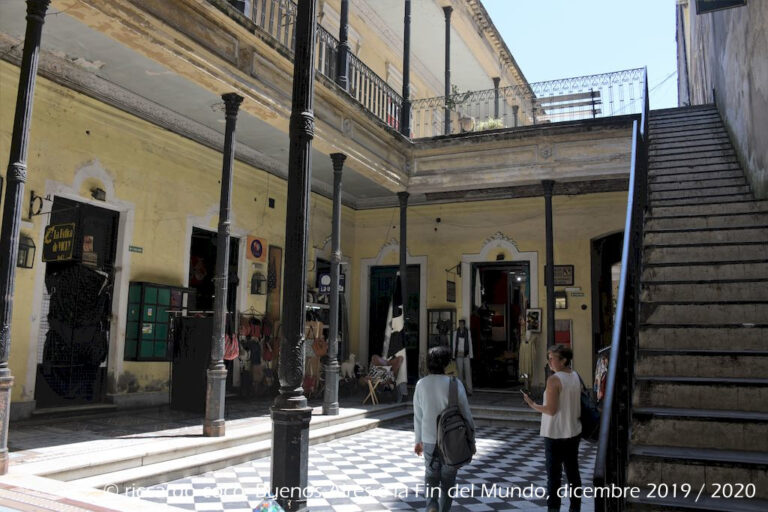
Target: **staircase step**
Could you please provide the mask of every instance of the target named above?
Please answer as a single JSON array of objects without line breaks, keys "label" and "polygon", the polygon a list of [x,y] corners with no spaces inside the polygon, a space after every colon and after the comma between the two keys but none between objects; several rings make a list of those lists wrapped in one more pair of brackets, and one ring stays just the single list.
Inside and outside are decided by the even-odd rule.
[{"label": "staircase step", "polygon": [[654,200],[651,204],[651,207],[658,206],[679,206],[688,205],[711,204],[717,204],[723,202],[751,201],[755,199],[751,193],[745,193],[747,194],[718,195],[684,198],[658,199]]},{"label": "staircase step", "polygon": [[688,116],[699,115],[703,113],[718,112],[716,105],[713,103],[707,103],[709,104],[693,105],[678,107],[671,107],[651,110],[649,114],[651,119],[664,118],[680,116]]},{"label": "staircase step", "polygon": [[643,326],[639,333],[639,344],[641,349],[708,349],[717,350],[727,346],[730,350],[753,350],[757,351],[768,350],[768,327],[758,327],[682,326]]},{"label": "staircase step", "polygon": [[723,130],[723,131],[708,137],[702,137],[698,134],[692,134],[677,136],[667,136],[654,138],[653,132],[650,133],[649,140],[649,149],[673,144],[688,143],[699,143],[720,142],[724,140],[731,140],[727,132]]},{"label": "staircase step", "polygon": [[672,191],[687,191],[699,189],[709,189],[715,187],[728,187],[749,186],[743,175],[735,177],[720,177],[708,179],[671,180],[663,181],[650,181],[649,188],[651,192]]},{"label": "staircase step", "polygon": [[[673,498],[673,486],[662,488],[667,497],[659,498],[658,491],[649,496],[649,491],[641,492],[639,498],[628,498],[629,509],[635,511],[661,512],[686,511],[721,512],[725,509],[729,512],[763,512],[768,509],[768,501],[754,498],[714,498],[704,495],[696,496],[698,491],[694,489],[686,496],[677,489]],[[734,489],[732,493],[736,493],[739,489]],[[739,495],[744,496],[743,492]]]},{"label": "staircase step", "polygon": [[665,152],[660,154],[656,152],[649,156],[650,167],[654,168],[656,163],[661,163],[666,164],[671,162],[706,159],[726,159],[731,160],[736,158],[735,153],[733,149],[720,149],[708,150],[700,148],[690,151]]},{"label": "staircase step", "polygon": [[761,281],[768,279],[768,261],[761,262],[741,263],[722,263],[712,264],[707,262],[700,264],[658,265],[645,265],[642,277],[643,284],[671,284],[712,283],[747,282],[754,280]]},{"label": "staircase step", "polygon": [[656,126],[660,124],[674,122],[700,120],[720,120],[719,112],[714,110],[713,110],[694,113],[676,114],[661,116],[652,114],[649,118],[649,124],[652,126]]},{"label": "staircase step", "polygon": [[656,217],[658,216],[646,217],[645,232],[662,231],[713,229],[768,226],[768,212],[745,214],[711,215],[682,216],[670,217]]},{"label": "staircase step", "polygon": [[699,125],[694,127],[684,128],[663,128],[650,130],[649,135],[649,141],[652,143],[657,143],[684,137],[697,137],[703,140],[719,137],[728,136],[727,132],[724,128],[721,123],[713,123],[706,125]]},{"label": "staircase step", "polygon": [[719,281],[699,283],[686,282],[670,283],[644,283],[641,295],[641,300],[647,303],[695,301],[700,302],[713,302],[768,301],[768,278],[758,281]]},{"label": "staircase step", "polygon": [[661,191],[650,190],[650,201],[665,200],[700,198],[706,198],[723,196],[728,195],[737,195],[742,194],[751,196],[751,188],[747,185],[738,185],[736,186],[706,187],[691,189],[685,189]]},{"label": "staircase step", "polygon": [[632,445],[650,445],[691,448],[709,448],[713,446],[727,450],[745,450],[768,451],[768,413],[747,413],[735,410],[728,411],[663,408],[638,408],[633,410],[633,418],[631,439]]},{"label": "staircase step", "polygon": [[681,377],[742,378],[760,378],[768,375],[768,350],[758,351],[708,350],[652,350],[642,349],[636,364],[635,374],[639,377],[648,377],[670,375]]},{"label": "staircase step", "polygon": [[[722,450],[699,448],[685,448],[662,446],[632,446],[630,453],[630,462],[628,470],[628,484],[648,490],[649,484],[664,484],[671,486],[676,483],[679,489],[682,484],[691,485],[691,494],[698,495],[703,484],[705,487],[700,496],[712,496],[726,484],[750,484],[750,493],[754,489],[754,497],[760,500],[768,499],[768,454],[754,451]],[[719,510],[732,510],[729,508],[720,508]]]},{"label": "staircase step", "polygon": [[657,303],[649,304],[644,302],[641,306],[641,317],[645,319],[645,323],[651,325],[729,325],[734,323],[759,325],[768,324],[768,302],[747,302],[741,303],[737,302],[723,303],[691,303],[687,302],[675,303]]},{"label": "staircase step", "polygon": [[653,230],[646,231],[644,238],[645,246],[656,245],[664,245],[668,246],[696,244],[725,243],[768,242],[768,224],[761,226],[752,226],[716,228],[683,229],[675,230],[663,230],[659,231]]},{"label": "staircase step", "polygon": [[541,413],[531,409],[530,407],[507,407],[471,405],[471,410],[473,419],[476,425],[483,426],[492,426],[516,428],[528,428],[539,429],[541,421]]},{"label": "staircase step", "polygon": [[675,246],[649,246],[644,249],[644,262],[650,264],[673,263],[692,263],[696,262],[703,263],[730,263],[764,261],[768,261],[768,244],[753,244],[741,243],[737,244]]},{"label": "staircase step", "polygon": [[685,217],[705,215],[734,215],[748,213],[752,214],[759,213],[768,213],[768,201],[764,200],[752,200],[748,201],[739,201],[731,203],[723,202],[719,202],[715,204],[703,205],[691,205],[673,206],[651,205],[650,215],[654,218],[669,217]]},{"label": "staircase step", "polygon": [[699,173],[697,172],[666,175],[649,176],[649,182],[652,186],[667,183],[677,183],[686,184],[692,182],[707,182],[718,181],[726,179],[745,179],[744,173],[740,170],[729,170],[725,171]]},{"label": "staircase step", "polygon": [[698,377],[654,376],[652,377],[637,377],[633,394],[633,407],[653,407],[701,409],[768,413],[768,378],[714,378]]},{"label": "staircase step", "polygon": [[702,139],[697,137],[683,138],[679,140],[665,141],[655,141],[650,143],[649,148],[649,153],[654,155],[659,154],[663,154],[667,151],[696,150],[699,148],[718,148],[727,149],[732,147],[729,136],[723,136],[706,139]]},{"label": "staircase step", "polygon": [[[95,474],[89,477],[72,480],[71,483],[82,487],[101,488],[116,486],[119,492],[124,492],[127,486],[148,486],[210,471],[270,455],[272,446],[271,438],[252,442],[245,442],[227,448],[154,463],[149,463],[108,473]],[[365,418],[325,427],[309,430],[309,445],[321,443],[376,428],[384,422],[398,420],[413,413],[408,410],[397,410],[372,418]]]},{"label": "staircase step", "polygon": [[741,165],[736,161],[732,161],[724,164],[720,163],[706,163],[695,165],[675,165],[662,167],[656,167],[648,171],[651,178],[689,173],[709,173],[738,170],[741,171]]},{"label": "staircase step", "polygon": [[739,163],[734,156],[728,155],[716,155],[718,156],[702,157],[694,156],[676,159],[669,158],[651,159],[649,163],[649,171],[652,176],[654,172],[663,172],[668,169],[672,168],[689,167],[695,168],[701,166],[707,166],[718,165],[725,166]]}]

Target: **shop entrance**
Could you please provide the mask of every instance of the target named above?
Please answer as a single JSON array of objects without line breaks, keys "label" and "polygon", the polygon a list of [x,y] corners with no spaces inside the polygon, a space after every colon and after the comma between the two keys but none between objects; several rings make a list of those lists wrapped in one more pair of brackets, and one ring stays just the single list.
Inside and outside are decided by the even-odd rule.
[{"label": "shop entrance", "polygon": [[57,197],[53,201],[49,229],[57,227],[61,239],[65,240],[67,249],[63,251],[53,247],[53,235],[44,245],[44,258],[49,260],[46,265],[41,327],[42,341],[36,380],[35,397],[38,407],[50,407],[98,402],[104,398],[104,385],[109,339],[119,213],[76,201]]},{"label": "shop entrance", "polygon": [[610,346],[613,328],[613,320],[618,292],[619,277],[623,243],[623,231],[597,239],[592,240],[592,295],[593,355],[602,349]]},{"label": "shop entrance", "polygon": [[503,388],[514,386],[519,383],[518,366],[518,353],[523,332],[522,327],[530,298],[530,281],[529,262],[508,262],[478,263],[472,265],[473,286],[472,301],[472,313],[469,320],[474,347],[473,380],[478,387]]},{"label": "shop entrance", "polygon": [[[388,309],[393,296],[396,276],[400,266],[374,266],[370,271],[369,350],[370,355],[377,354],[385,357],[389,354],[381,354],[384,338]],[[406,349],[407,367],[409,383],[414,383],[418,378],[419,344],[419,310],[420,288],[420,265],[407,265],[407,289],[408,295],[405,307],[407,336],[405,340],[399,339],[393,334],[390,346],[390,353],[402,343]]]},{"label": "shop entrance", "polygon": [[[214,282],[217,252],[217,233],[199,228],[193,228],[190,249],[189,287],[195,290],[195,310],[212,312],[214,308],[215,286]],[[238,280],[238,267],[239,239],[235,237],[230,237],[229,252],[228,284],[226,308],[230,314],[236,311]]]}]

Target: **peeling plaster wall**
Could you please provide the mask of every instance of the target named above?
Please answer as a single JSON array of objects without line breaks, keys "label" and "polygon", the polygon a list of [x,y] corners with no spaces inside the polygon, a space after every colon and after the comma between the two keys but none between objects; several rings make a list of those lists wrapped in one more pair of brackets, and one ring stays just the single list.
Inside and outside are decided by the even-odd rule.
[{"label": "peeling plaster wall", "polygon": [[[768,198],[768,128],[765,123],[768,118],[768,1],[750,0],[745,7],[733,8],[700,15],[690,12],[688,56],[691,104],[702,104],[715,102],[726,124],[756,196],[760,198]],[[695,5],[689,5],[688,9],[695,9]]]}]

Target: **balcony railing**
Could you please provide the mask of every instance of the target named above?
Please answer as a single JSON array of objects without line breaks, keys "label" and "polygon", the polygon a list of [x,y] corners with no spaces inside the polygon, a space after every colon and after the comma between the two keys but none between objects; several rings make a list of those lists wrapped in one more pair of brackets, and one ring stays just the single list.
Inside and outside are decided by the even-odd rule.
[{"label": "balcony railing", "polygon": [[[413,101],[412,112],[413,138],[430,137],[446,134],[552,123],[638,113],[642,111],[643,72],[641,68],[603,74],[532,83],[527,86],[510,86],[497,89],[462,92],[456,91],[447,98],[443,96]],[[449,112],[449,125],[447,131],[445,117],[446,107]]]},{"label": "balcony railing", "polygon": [[[398,129],[402,99],[387,83],[356,57],[349,53],[349,94],[370,112],[393,128]],[[295,37],[296,5],[292,0],[250,0],[243,2],[229,2],[234,6],[245,13],[263,32],[292,54],[295,47]],[[318,25],[316,33],[315,66],[317,71],[335,82],[337,67],[337,57],[339,41],[331,34]]]}]

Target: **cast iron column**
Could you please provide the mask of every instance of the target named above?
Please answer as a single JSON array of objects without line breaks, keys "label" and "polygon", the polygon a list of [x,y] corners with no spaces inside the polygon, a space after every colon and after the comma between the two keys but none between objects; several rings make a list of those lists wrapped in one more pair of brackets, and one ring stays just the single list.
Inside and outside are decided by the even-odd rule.
[{"label": "cast iron column", "polygon": [[402,100],[400,127],[400,133],[409,138],[411,129],[411,111],[410,88],[410,34],[411,12],[411,0],[404,0],[404,35],[403,58],[403,77]]},{"label": "cast iron column", "polygon": [[500,77],[494,77],[492,78],[494,85],[494,119],[499,119],[499,93]]},{"label": "cast iron column", "polygon": [[339,33],[339,42],[337,54],[337,66],[336,81],[344,90],[348,91],[349,84],[348,80],[349,60],[349,54],[350,48],[348,40],[348,22],[349,0],[341,0],[340,26]]},{"label": "cast iron column", "polygon": [[311,144],[314,133],[313,101],[316,0],[299,0],[297,10],[292,105],[292,112],[289,127],[290,141],[285,246],[285,272],[282,316],[283,320],[278,373],[280,384],[280,392],[271,409],[272,422],[271,487],[279,504],[288,512],[306,509],[308,474],[308,435],[312,409],[307,404],[302,387],[305,351],[304,342],[307,243],[309,218],[308,210],[311,176]]},{"label": "cast iron column", "polygon": [[547,315],[547,346],[553,346],[555,339],[555,307],[554,286],[553,225],[552,202],[552,195],[555,182],[552,180],[543,180],[542,185],[544,190],[545,204],[546,255],[546,268],[545,277],[546,293]]},{"label": "cast iron column", "polygon": [[42,31],[45,16],[50,0],[27,0],[26,28],[10,150],[0,240],[0,322],[0,406],[0,474],[7,474],[9,460],[8,456],[7,443],[11,396],[11,389],[14,380],[8,366],[11,344],[11,327],[16,266],[24,189],[27,173],[27,160],[29,136],[29,129],[32,117],[32,108]]},{"label": "cast iron column", "polygon": [[324,415],[339,415],[338,390],[339,379],[338,342],[339,296],[339,279],[341,259],[340,233],[341,229],[341,184],[343,165],[347,155],[340,153],[332,153],[331,157],[334,171],[333,196],[331,269],[330,310],[328,358],[325,367],[325,384],[323,410]]},{"label": "cast iron column", "polygon": [[232,184],[232,173],[235,145],[234,137],[238,108],[244,98],[234,93],[228,93],[221,96],[225,104],[226,119],[224,152],[220,194],[220,202],[215,277],[215,292],[214,313],[211,346],[211,357],[207,371],[206,402],[204,424],[204,436],[217,437],[225,435],[225,420],[224,415],[227,371],[223,362],[225,339],[225,324],[227,308],[228,278],[228,264],[230,237],[230,215]]},{"label": "cast iron column", "polygon": [[453,8],[450,6],[443,7],[445,15],[445,86],[444,90],[445,94],[444,133],[447,135],[451,133],[450,116],[451,109],[449,106],[449,100],[451,95],[450,48],[450,19]]},{"label": "cast iron column", "polygon": [[514,121],[514,127],[517,127],[518,125],[518,115],[519,107],[518,105],[514,105],[512,106]]},{"label": "cast iron column", "polygon": [[[401,287],[401,292],[403,312],[403,329],[401,333],[401,340],[404,349],[407,341],[407,306],[408,302],[407,279],[407,206],[409,193],[404,191],[397,193],[400,207],[400,234],[399,257],[399,267]],[[383,357],[389,357],[386,353]]]}]

